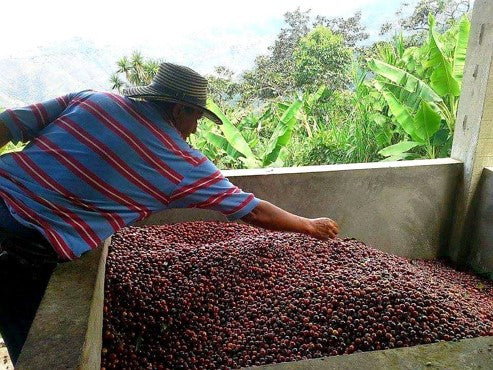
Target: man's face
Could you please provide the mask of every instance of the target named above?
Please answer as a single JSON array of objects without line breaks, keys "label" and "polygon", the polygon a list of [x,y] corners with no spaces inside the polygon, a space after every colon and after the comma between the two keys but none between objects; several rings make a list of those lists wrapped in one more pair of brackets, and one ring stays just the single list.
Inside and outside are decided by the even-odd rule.
[{"label": "man's face", "polygon": [[191,134],[196,132],[198,121],[203,116],[203,112],[192,108],[184,106],[180,104],[176,104],[173,110],[174,122],[175,126],[178,130],[185,141]]}]

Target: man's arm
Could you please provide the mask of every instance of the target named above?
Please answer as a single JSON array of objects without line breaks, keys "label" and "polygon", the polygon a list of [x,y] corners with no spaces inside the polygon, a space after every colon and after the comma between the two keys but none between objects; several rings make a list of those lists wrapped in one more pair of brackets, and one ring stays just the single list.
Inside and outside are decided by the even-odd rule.
[{"label": "man's arm", "polygon": [[259,204],[248,214],[241,219],[245,222],[252,225],[272,230],[281,231],[297,232],[309,235],[318,239],[325,240],[331,238],[335,238],[339,230],[337,223],[329,218],[321,218],[311,219],[298,216],[288,212],[266,201],[261,200]]},{"label": "man's arm", "polygon": [[11,134],[6,125],[3,121],[0,121],[0,148],[1,148],[9,142],[12,140]]},{"label": "man's arm", "polygon": [[35,138],[41,130],[52,122],[61,115],[71,101],[71,100],[78,95],[74,93],[22,107],[17,107],[0,112],[0,147],[11,141],[15,144],[19,142],[27,142]]}]

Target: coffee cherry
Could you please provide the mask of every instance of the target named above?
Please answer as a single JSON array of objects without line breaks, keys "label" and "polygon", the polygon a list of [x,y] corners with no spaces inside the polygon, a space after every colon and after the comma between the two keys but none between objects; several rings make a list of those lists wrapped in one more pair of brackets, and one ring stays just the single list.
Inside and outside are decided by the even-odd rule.
[{"label": "coffee cherry", "polygon": [[457,272],[442,261],[413,261],[381,252],[353,239],[321,241],[299,234],[272,232],[237,223],[203,222],[191,222],[171,225],[125,228],[114,235],[110,246],[106,269],[103,333],[102,368],[219,369],[258,366],[274,363],[431,343],[441,340],[455,340],[493,334],[493,283],[479,278],[467,272]]}]

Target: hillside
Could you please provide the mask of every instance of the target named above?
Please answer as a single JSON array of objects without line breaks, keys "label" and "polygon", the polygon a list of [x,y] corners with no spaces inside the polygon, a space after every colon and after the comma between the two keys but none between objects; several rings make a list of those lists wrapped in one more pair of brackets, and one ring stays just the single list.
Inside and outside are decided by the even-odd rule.
[{"label": "hillside", "polygon": [[89,42],[79,39],[74,39],[70,41],[57,44],[48,48],[39,49],[29,55],[11,57],[0,59],[0,107],[18,106],[55,97],[66,93],[90,88],[97,90],[110,90],[111,86],[109,80],[110,76],[116,69],[116,62],[123,54],[115,50],[98,48]]}]

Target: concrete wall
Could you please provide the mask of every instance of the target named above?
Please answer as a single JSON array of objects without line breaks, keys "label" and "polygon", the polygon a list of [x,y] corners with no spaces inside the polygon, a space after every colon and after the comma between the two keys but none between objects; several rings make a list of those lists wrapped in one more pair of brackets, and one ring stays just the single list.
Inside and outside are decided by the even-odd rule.
[{"label": "concrete wall", "polygon": [[455,342],[440,342],[432,344],[386,350],[356,353],[345,355],[306,360],[287,363],[269,365],[260,367],[264,370],[391,370],[420,370],[424,369],[433,370],[446,369],[451,370],[456,369],[493,369],[493,336],[469,339],[465,339]]},{"label": "concrete wall", "polygon": [[489,279],[493,279],[493,167],[488,167],[484,169],[478,185],[478,189],[474,203],[474,215],[472,223],[472,228],[469,239],[469,244],[470,248],[468,260],[472,268],[479,273],[487,275]]},{"label": "concrete wall", "polygon": [[[328,215],[338,220],[342,228],[342,235],[357,238],[388,252],[415,258],[431,258],[440,254],[440,247],[447,242],[456,184],[462,170],[462,163],[449,159],[438,160],[345,165],[263,170],[229,171],[225,173],[235,184],[291,211],[309,217]],[[99,369],[102,334],[103,288],[108,240],[106,246],[86,255],[81,259],[60,266],[53,275],[32,327],[18,363],[17,369]],[[274,366],[280,369],[348,369],[363,364],[375,364],[374,368],[448,368],[449,364],[481,366],[491,363],[493,337],[438,344],[325,358]],[[159,214],[147,220],[147,224],[204,219],[222,219],[216,213],[192,210],[174,210]],[[493,184],[486,188],[493,192]],[[493,207],[485,206],[491,212]]]},{"label": "concrete wall", "polygon": [[107,239],[103,247],[85,254],[81,259],[62,264],[56,268],[51,278],[15,368],[19,370],[76,369],[99,369],[101,360],[104,290],[105,266],[108,246],[111,239]]},{"label": "concrete wall", "polygon": [[[318,166],[293,168],[224,171],[225,176],[245,191],[252,192],[258,197],[271,202],[291,212],[308,217],[331,217],[339,223],[341,230],[341,236],[355,238],[386,252],[413,258],[434,258],[440,254],[440,249],[446,246],[455,194],[456,185],[461,173],[461,162],[449,159],[426,160],[361,164]],[[153,216],[138,225],[146,225],[199,220],[226,220],[219,213],[203,210],[169,210]]]},{"label": "concrete wall", "polygon": [[467,264],[472,245],[469,244],[469,233],[474,217],[473,202],[484,167],[493,166],[493,0],[475,0],[472,16],[470,33],[460,99],[458,109],[451,157],[464,163],[464,170],[459,181],[451,239],[451,243],[447,251],[447,256],[461,264]]}]

